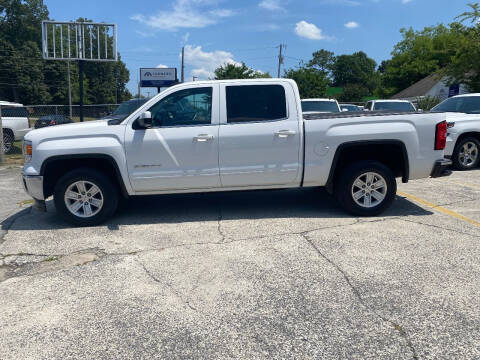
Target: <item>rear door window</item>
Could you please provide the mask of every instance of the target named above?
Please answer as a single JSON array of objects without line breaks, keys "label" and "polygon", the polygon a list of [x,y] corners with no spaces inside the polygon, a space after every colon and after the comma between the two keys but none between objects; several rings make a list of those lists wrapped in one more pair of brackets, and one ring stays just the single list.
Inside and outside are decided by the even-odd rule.
[{"label": "rear door window", "polygon": [[287,118],[286,96],[284,87],[280,85],[247,85],[243,86],[226,86],[226,92],[227,114],[227,123],[232,123],[253,122],[279,120]]}]

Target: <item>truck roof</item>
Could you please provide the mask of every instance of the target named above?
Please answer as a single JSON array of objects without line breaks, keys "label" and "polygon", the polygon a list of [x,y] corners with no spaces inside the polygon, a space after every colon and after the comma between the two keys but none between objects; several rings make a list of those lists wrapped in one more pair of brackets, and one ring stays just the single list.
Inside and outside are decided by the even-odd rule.
[{"label": "truck roof", "polygon": [[23,104],[11,102],[5,101],[0,101],[0,106],[18,107],[23,107]]},{"label": "truck roof", "polygon": [[480,93],[472,93],[470,94],[465,94],[453,96],[456,98],[459,97],[479,97],[480,95]]},{"label": "truck roof", "polygon": [[265,82],[269,83],[280,82],[287,82],[296,84],[294,80],[290,79],[282,78],[261,78],[259,79],[238,79],[216,80],[204,80],[192,82],[186,82],[174,85],[170,88],[177,86],[186,84],[205,85],[209,85],[219,83],[240,83],[238,84],[245,83],[252,83]]},{"label": "truck roof", "polygon": [[371,100],[374,102],[394,102],[411,103],[411,101],[407,100],[391,99],[380,99],[376,100]]}]

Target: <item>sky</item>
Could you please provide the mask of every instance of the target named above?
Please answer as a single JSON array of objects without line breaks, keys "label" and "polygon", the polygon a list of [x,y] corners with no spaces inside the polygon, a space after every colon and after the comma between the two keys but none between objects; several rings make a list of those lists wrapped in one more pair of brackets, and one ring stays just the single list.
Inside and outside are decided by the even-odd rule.
[{"label": "sky", "polygon": [[[279,45],[284,44],[285,61],[282,69],[296,67],[300,61],[308,61],[315,50],[324,49],[332,51],[337,55],[348,54],[362,50],[379,63],[389,58],[395,44],[401,40],[400,28],[411,27],[419,30],[427,26],[452,22],[455,17],[468,9],[466,4],[469,0],[136,0],[85,0],[79,1],[45,0],[52,19],[59,21],[70,21],[80,17],[87,18],[97,22],[115,23],[118,27],[118,47],[121,57],[130,71],[129,90],[136,95],[140,67],[176,67],[180,75],[181,62],[180,58],[181,48],[185,46],[185,80],[190,81],[195,77],[205,79],[212,77],[214,69],[223,64],[244,62],[253,69],[277,75]],[[144,88],[142,94],[153,95],[157,90]]]}]

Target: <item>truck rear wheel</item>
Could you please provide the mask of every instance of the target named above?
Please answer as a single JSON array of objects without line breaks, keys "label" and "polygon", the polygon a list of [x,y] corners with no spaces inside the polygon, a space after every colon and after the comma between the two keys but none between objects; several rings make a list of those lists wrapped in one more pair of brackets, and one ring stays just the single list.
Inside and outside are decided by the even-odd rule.
[{"label": "truck rear wheel", "polygon": [[340,177],[335,187],[335,196],[340,205],[346,210],[354,215],[363,216],[374,216],[381,213],[391,206],[396,194],[397,188],[396,180],[393,174],[389,168],[378,162],[374,161],[361,161],[347,167],[340,175]]},{"label": "truck rear wheel", "polygon": [[54,190],[54,202],[58,213],[67,221],[78,226],[91,226],[100,224],[109,218],[113,215],[118,206],[119,195],[116,186],[102,173],[96,170],[88,168],[81,168],[70,172],[64,175],[57,183]]},{"label": "truck rear wheel", "polygon": [[479,164],[480,158],[480,142],[476,138],[472,137],[466,137],[457,142],[454,151],[452,158],[454,166],[457,170],[470,170],[474,168]]}]

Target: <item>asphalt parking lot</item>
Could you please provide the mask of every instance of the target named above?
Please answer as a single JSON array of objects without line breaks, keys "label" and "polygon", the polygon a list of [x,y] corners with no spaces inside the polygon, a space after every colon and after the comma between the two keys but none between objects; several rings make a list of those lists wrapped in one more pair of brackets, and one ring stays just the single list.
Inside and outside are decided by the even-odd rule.
[{"label": "asphalt parking lot", "polygon": [[399,195],[392,208],[382,217],[367,219],[352,217],[342,212],[325,192],[315,189],[145,197],[128,200],[117,216],[104,226],[92,228],[72,228],[58,219],[50,202],[48,213],[40,213],[30,207],[19,180],[20,168],[0,169],[0,214],[3,220],[0,241],[0,357],[6,359],[108,359],[173,358],[192,359],[270,359],[274,358],[371,359],[480,359],[480,171],[456,172],[451,177],[415,181],[399,187]]}]

